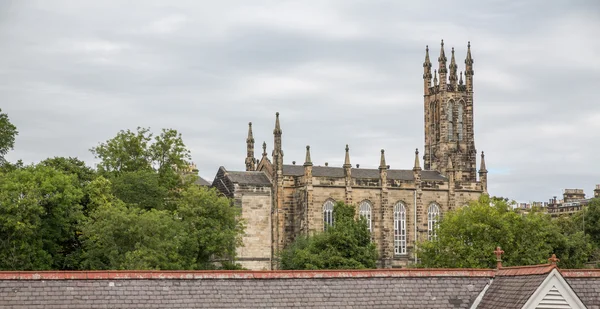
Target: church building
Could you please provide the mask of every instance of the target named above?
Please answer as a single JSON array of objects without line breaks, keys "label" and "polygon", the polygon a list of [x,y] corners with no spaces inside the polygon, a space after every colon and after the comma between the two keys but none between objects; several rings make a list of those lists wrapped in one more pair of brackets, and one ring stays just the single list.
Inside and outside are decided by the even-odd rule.
[{"label": "church building", "polygon": [[334,205],[338,200],[355,206],[357,215],[365,218],[379,253],[379,268],[401,267],[416,261],[415,249],[419,242],[435,236],[434,226],[445,212],[463,206],[487,192],[487,172],[482,151],[479,172],[476,168],[477,153],[474,140],[473,62],[469,42],[465,62],[465,71],[458,74],[453,47],[448,65],[442,40],[437,69],[432,73],[432,65],[427,47],[423,65],[424,95],[424,121],[425,143],[422,155],[416,149],[414,163],[410,169],[390,169],[386,163],[385,152],[381,149],[379,169],[352,168],[350,146],[345,146],[345,160],[343,166],[315,166],[311,160],[310,146],[306,146],[306,156],[303,165],[285,164],[282,146],[283,129],[277,112],[273,133],[275,146],[270,157],[264,144],[261,159],[255,158],[255,144],[251,122],[248,129],[245,171],[230,171],[221,166],[211,186],[232,199],[241,209],[246,228],[242,247],[238,248],[238,261],[244,268],[256,270],[277,268],[277,253],[291,243],[297,236],[321,232],[330,224],[334,224],[332,214]]}]

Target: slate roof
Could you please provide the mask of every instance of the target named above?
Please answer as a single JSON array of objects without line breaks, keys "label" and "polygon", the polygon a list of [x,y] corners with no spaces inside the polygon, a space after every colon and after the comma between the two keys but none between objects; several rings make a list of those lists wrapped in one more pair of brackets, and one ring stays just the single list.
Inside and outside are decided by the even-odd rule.
[{"label": "slate roof", "polygon": [[211,182],[209,182],[203,178],[201,177],[197,177],[199,178],[195,181],[195,185],[196,184],[200,186],[210,186],[211,184]]},{"label": "slate roof", "polygon": [[482,299],[477,308],[489,309],[514,308],[522,308],[527,301],[548,275],[557,266],[544,264],[543,265],[516,267],[509,267],[500,269],[496,274],[491,284]]},{"label": "slate roof", "polygon": [[[48,271],[40,272],[0,271],[0,308],[147,308],[366,308],[470,308],[479,296],[483,296],[476,308],[521,308],[556,266],[552,265],[504,268],[499,270],[447,269],[388,269],[366,270],[290,271]],[[563,277],[587,308],[600,309],[600,270],[587,270],[559,270]]]},{"label": "slate roof", "polygon": [[565,280],[571,287],[586,306],[591,309],[600,309],[600,269],[587,269],[585,270],[561,270],[561,274]]},{"label": "slate roof", "polygon": [[265,173],[261,171],[227,171],[226,175],[232,183],[244,184],[259,185],[272,185],[269,179]]},{"label": "slate roof", "polygon": [[[340,178],[344,177],[344,169],[341,167],[317,166],[313,166],[312,171],[313,176],[318,177],[329,177]],[[351,174],[353,178],[360,178],[379,179],[380,173],[378,169],[356,168],[351,168]],[[413,170],[401,170],[391,169],[387,171],[387,178],[395,180],[407,180],[409,181],[414,180]],[[304,175],[304,166],[298,165],[283,165],[283,174],[287,176],[299,176]],[[430,180],[447,181],[447,178],[436,171],[424,170],[420,173],[423,180]]]},{"label": "slate roof", "polygon": [[374,271],[297,272],[172,272],[68,272],[63,276],[27,274],[28,279],[6,280],[0,275],[0,307],[19,308],[147,308],[151,307],[170,308],[287,308],[291,307],[306,308],[469,308],[488,281],[492,271],[416,271],[372,270]]}]

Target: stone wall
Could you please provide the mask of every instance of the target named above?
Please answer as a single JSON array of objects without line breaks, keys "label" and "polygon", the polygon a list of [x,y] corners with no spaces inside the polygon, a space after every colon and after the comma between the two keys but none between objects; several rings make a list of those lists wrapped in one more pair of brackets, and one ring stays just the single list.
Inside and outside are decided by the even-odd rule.
[{"label": "stone wall", "polygon": [[271,269],[271,245],[272,239],[271,208],[272,199],[271,194],[271,188],[268,186],[256,186],[235,184],[234,205],[242,208],[242,217],[246,226],[244,235],[242,238],[243,246],[238,248],[237,252],[238,256],[238,261],[245,269],[260,270],[267,270]]}]

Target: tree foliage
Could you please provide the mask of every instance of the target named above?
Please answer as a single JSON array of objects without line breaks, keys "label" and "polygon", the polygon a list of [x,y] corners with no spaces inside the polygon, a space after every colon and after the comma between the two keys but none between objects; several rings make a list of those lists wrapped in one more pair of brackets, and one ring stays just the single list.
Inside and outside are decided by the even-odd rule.
[{"label": "tree foliage", "polygon": [[5,162],[4,158],[8,151],[12,150],[14,146],[15,138],[18,133],[17,128],[10,121],[7,114],[2,112],[0,108],[0,164]]},{"label": "tree foliage", "polygon": [[101,160],[98,166],[99,171],[107,173],[134,172],[144,170],[155,170],[162,174],[177,169],[184,168],[190,158],[190,153],[183,141],[181,134],[173,129],[163,129],[160,135],[154,137],[149,128],[144,128],[138,127],[136,132],[129,130],[126,131],[122,130],[113,138],[92,148],[91,151],[97,158]]},{"label": "tree foliage", "polygon": [[300,237],[281,253],[280,260],[282,269],[360,269],[376,267],[377,253],[375,245],[371,240],[366,221],[362,218],[355,219],[355,210],[353,206],[338,202],[334,207],[334,225],[328,227],[324,232],[306,237]]},{"label": "tree foliage", "polygon": [[[244,225],[239,220],[239,209],[234,207],[229,199],[219,196],[216,191],[194,186],[195,176],[184,170],[190,157],[180,134],[174,130],[166,129],[154,138],[148,129],[138,128],[136,132],[122,131],[115,137],[95,147],[91,151],[101,160],[96,171],[77,158],[54,157],[46,159],[36,165],[26,166],[19,160],[15,163],[5,162],[0,165],[0,269],[7,270],[92,269],[202,269],[235,267],[235,249],[240,243]],[[0,120],[10,124],[3,113]],[[12,140],[8,139],[7,149],[12,148]]]},{"label": "tree foliage", "polygon": [[77,267],[78,256],[80,252],[76,232],[77,223],[83,218],[80,202],[82,195],[82,191],[77,185],[76,176],[65,174],[51,167],[39,165],[16,169],[0,176],[0,269],[72,269]]},{"label": "tree foliage", "polygon": [[142,209],[125,203],[110,193],[112,185],[109,180],[99,177],[88,186],[93,211],[82,226],[82,235],[84,251],[83,258],[83,266],[87,269],[207,269],[216,267],[213,261],[223,259],[227,262],[233,262],[235,255],[235,246],[239,244],[242,226],[237,219],[238,212],[226,198],[218,196],[215,191],[193,186],[187,188],[175,211],[154,209]]},{"label": "tree foliage", "polygon": [[427,267],[494,268],[495,264],[494,247],[499,246],[504,250],[503,265],[510,266],[539,264],[547,262],[547,258],[554,253],[561,258],[560,267],[582,267],[592,251],[592,246],[589,241],[589,237],[578,231],[565,229],[568,223],[558,224],[547,214],[535,211],[525,214],[520,214],[512,210],[505,199],[491,199],[487,196],[482,196],[479,200],[457,210],[447,213],[440,221],[437,231],[437,237],[431,241],[427,241],[420,244],[418,254],[422,266]]}]

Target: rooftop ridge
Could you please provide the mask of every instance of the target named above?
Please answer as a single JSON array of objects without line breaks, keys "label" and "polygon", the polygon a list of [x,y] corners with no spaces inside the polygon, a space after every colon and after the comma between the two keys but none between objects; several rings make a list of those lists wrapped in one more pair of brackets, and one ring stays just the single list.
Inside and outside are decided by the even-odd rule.
[{"label": "rooftop ridge", "polygon": [[600,269],[561,269],[559,270],[562,276],[566,278],[584,278],[589,277],[596,278],[600,277]]},{"label": "rooftop ridge", "polygon": [[119,271],[115,270],[103,271],[0,271],[0,280],[91,280],[108,279],[112,280],[127,279],[231,279],[303,279],[320,278],[324,279],[331,278],[382,278],[405,277],[485,277],[490,278],[494,277],[494,270],[488,269],[395,269],[373,270],[325,270],[255,271],[154,271],[150,270],[138,271]]},{"label": "rooftop ridge", "polygon": [[550,264],[542,264],[540,265],[523,266],[509,267],[504,267],[498,270],[497,271],[496,276],[520,276],[533,275],[546,274],[550,273],[554,269],[558,269],[556,265]]}]

